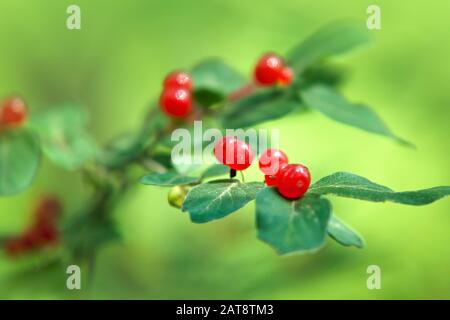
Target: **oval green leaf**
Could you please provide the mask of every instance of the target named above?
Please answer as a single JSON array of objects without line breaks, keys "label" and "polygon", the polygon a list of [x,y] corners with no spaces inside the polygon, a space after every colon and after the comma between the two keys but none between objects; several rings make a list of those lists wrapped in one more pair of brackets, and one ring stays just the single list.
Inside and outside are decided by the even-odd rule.
[{"label": "oval green leaf", "polygon": [[10,130],[12,131],[0,132],[0,196],[10,196],[24,191],[32,182],[38,169],[40,161],[40,148],[39,143],[36,137],[28,131],[22,130]]},{"label": "oval green leaf", "polygon": [[220,176],[226,175],[230,173],[230,169],[228,166],[221,164],[214,164],[206,169],[201,175],[202,179],[210,178]]},{"label": "oval green leaf", "polygon": [[86,115],[80,107],[72,105],[63,105],[63,106],[46,111],[32,118],[31,126],[39,135],[45,155],[55,163],[67,169],[76,169],[95,156],[97,149],[93,140],[86,130],[86,125],[87,119]]},{"label": "oval green leaf", "polygon": [[348,101],[334,89],[325,85],[314,85],[301,91],[302,98],[306,105],[310,108],[318,111],[331,119],[366,131],[391,138],[403,144],[410,145],[410,143],[396,136],[387,126],[376,113],[367,106],[358,104],[354,104]]},{"label": "oval green leaf", "polygon": [[363,177],[351,173],[343,172],[338,172],[321,179],[311,186],[308,192],[321,195],[328,194],[376,202],[383,202],[388,201],[410,205],[425,205],[438,200],[446,196],[450,195],[450,186],[443,186],[414,191],[400,192],[396,192],[387,187],[375,183]]},{"label": "oval green leaf", "polygon": [[249,202],[255,199],[257,193],[263,188],[264,184],[259,182],[243,183],[236,180],[216,180],[201,184],[191,189],[186,198],[182,206],[183,211],[189,212],[191,220],[195,223],[203,223],[222,218],[243,207]]},{"label": "oval green leaf", "polygon": [[196,98],[202,105],[207,106],[211,105],[220,101],[243,85],[244,81],[242,75],[219,59],[213,58],[204,61],[194,67],[191,72],[195,89],[194,94]]},{"label": "oval green leaf", "polygon": [[360,46],[366,43],[370,40],[368,29],[364,23],[346,22],[335,22],[322,27],[297,46],[293,48],[287,56],[288,63],[297,70],[303,70],[308,66],[314,63],[330,56],[344,53]]},{"label": "oval green leaf", "polygon": [[364,242],[361,236],[355,231],[343,222],[333,215],[330,220],[328,226],[327,231],[329,236],[339,243],[344,246],[353,246],[359,248],[364,248]]},{"label": "oval green leaf", "polygon": [[144,176],[140,178],[140,183],[147,185],[164,186],[169,186],[186,185],[193,184],[199,182],[199,177],[193,177],[181,175],[175,172],[166,172],[164,173],[152,173]]},{"label": "oval green leaf", "polygon": [[289,201],[280,196],[274,188],[265,188],[257,195],[256,202],[256,222],[259,238],[273,247],[279,254],[286,254],[296,252],[309,252],[318,250],[324,244],[331,212],[331,205],[327,199],[312,195],[306,195],[302,198],[296,201]]},{"label": "oval green leaf", "polygon": [[235,129],[248,127],[271,120],[280,118],[297,108],[301,108],[301,103],[298,98],[283,91],[277,90],[263,90],[230,104],[225,107],[224,112],[221,117],[221,122],[224,128]]}]

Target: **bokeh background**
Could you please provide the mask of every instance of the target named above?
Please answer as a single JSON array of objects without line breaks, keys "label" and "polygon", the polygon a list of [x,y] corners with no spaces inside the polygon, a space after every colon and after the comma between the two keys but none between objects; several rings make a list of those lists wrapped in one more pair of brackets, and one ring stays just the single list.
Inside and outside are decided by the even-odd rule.
[{"label": "bokeh background", "polygon": [[[336,19],[351,18],[365,23],[367,6],[376,2],[382,9],[382,30],[372,32],[375,42],[338,60],[347,66],[351,74],[342,91],[353,101],[363,101],[372,106],[397,134],[415,143],[418,149],[402,147],[391,141],[331,121],[316,112],[296,115],[263,125],[281,130],[281,145],[291,159],[309,165],[314,179],[341,169],[359,174],[398,190],[412,190],[450,183],[450,90],[450,37],[449,2],[445,0],[420,1],[310,0],[245,1],[237,0],[154,1],[78,0],[0,0],[0,96],[19,93],[26,97],[33,110],[68,101],[81,102],[91,114],[91,130],[100,143],[139,125],[149,101],[158,94],[162,77],[174,68],[188,68],[205,57],[220,56],[248,76],[257,57],[267,50],[283,53],[318,27]],[[140,186],[128,195],[113,214],[123,236],[123,242],[104,247],[99,253],[91,289],[73,293],[65,288],[66,271],[61,265],[40,271],[37,257],[13,261],[0,252],[0,298],[87,298],[164,299],[187,298],[306,299],[393,299],[450,298],[450,201],[446,199],[424,207],[415,207],[333,198],[334,212],[363,234],[367,247],[362,250],[341,247],[330,240],[318,254],[280,257],[267,245],[256,239],[253,204],[223,220],[203,225],[192,225],[186,215],[168,206],[164,190]],[[45,161],[32,188],[18,196],[0,199],[0,234],[19,232],[29,223],[33,202],[43,193],[58,193],[70,209],[89,194],[78,174],[64,171]],[[66,8],[75,2],[82,9],[82,31],[66,30]],[[368,290],[366,268],[372,264],[380,265],[382,272],[382,290]],[[248,179],[261,179],[256,168],[251,168]]]}]

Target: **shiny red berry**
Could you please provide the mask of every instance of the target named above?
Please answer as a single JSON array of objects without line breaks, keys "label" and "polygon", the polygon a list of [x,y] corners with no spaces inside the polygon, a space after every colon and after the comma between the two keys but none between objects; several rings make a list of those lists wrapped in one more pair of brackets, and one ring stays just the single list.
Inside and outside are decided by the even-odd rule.
[{"label": "shiny red berry", "polygon": [[254,77],[257,83],[263,86],[267,86],[274,85],[279,81],[284,65],[282,59],[278,55],[272,54],[264,54],[259,60],[255,68],[254,73]]},{"label": "shiny red berry", "polygon": [[288,158],[285,153],[277,149],[266,149],[261,155],[259,159],[259,167],[262,172],[266,175],[274,175],[280,170],[281,166],[288,163]]},{"label": "shiny red berry", "polygon": [[244,142],[239,140],[235,137],[227,137],[227,136],[218,141],[214,149],[215,156],[219,162],[228,166],[234,170],[244,170],[248,168],[251,164],[253,160],[254,155],[253,151],[249,145]]},{"label": "shiny red berry", "polygon": [[179,71],[175,71],[167,75],[164,81],[164,88],[182,88],[187,90],[191,90],[192,86],[192,81],[191,76],[187,73]]},{"label": "shiny red berry", "polygon": [[280,166],[279,170],[274,174],[272,175],[265,175],[265,182],[267,186],[277,186],[279,178],[288,164],[286,163],[281,163]]},{"label": "shiny red berry", "polygon": [[293,70],[289,67],[284,67],[281,72],[280,76],[279,81],[281,85],[287,86],[291,84],[294,76],[294,74]]},{"label": "shiny red berry", "polygon": [[16,97],[12,97],[7,99],[3,101],[0,107],[0,124],[10,126],[18,126],[22,124],[26,120],[27,114],[27,110],[25,102],[20,98]]},{"label": "shiny red berry", "polygon": [[169,87],[163,90],[160,99],[160,107],[168,116],[173,117],[179,117],[181,118],[187,116],[192,110],[192,100],[190,91],[182,88]]},{"label": "shiny red berry", "polygon": [[289,164],[281,171],[277,181],[277,188],[280,194],[284,197],[291,200],[300,198],[305,194],[309,187],[311,179],[310,174],[308,168],[302,165],[298,164]]},{"label": "shiny red berry", "polygon": [[265,182],[267,186],[276,186],[277,182],[276,175],[265,175]]}]

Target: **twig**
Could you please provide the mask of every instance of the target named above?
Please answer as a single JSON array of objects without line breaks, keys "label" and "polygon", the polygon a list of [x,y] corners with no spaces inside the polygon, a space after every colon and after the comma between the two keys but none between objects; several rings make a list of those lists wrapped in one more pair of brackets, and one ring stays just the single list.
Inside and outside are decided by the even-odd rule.
[{"label": "twig", "polygon": [[146,158],[141,160],[140,159],[140,164],[145,168],[152,171],[159,173],[163,173],[167,171],[167,168],[158,162],[150,158]]},{"label": "twig", "polygon": [[238,171],[240,172],[242,182],[245,183],[245,178],[242,170]]}]

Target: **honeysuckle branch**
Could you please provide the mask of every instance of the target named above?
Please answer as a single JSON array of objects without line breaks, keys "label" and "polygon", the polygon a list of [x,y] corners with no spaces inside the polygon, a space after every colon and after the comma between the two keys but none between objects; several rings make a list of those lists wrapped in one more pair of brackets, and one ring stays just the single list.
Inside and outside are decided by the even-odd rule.
[{"label": "honeysuckle branch", "polygon": [[[158,146],[162,140],[170,135],[173,129],[177,128],[178,124],[174,121],[169,119],[165,125],[154,130],[155,123],[160,115],[160,109],[157,107],[151,107],[147,113],[141,127],[138,131],[139,140],[149,141],[149,144],[132,157],[128,158],[117,166],[110,167],[99,161],[95,161],[91,166],[85,166],[81,169],[88,182],[94,187],[94,194],[91,200],[87,200],[97,204],[88,209],[87,215],[100,216],[104,216],[108,214],[107,208],[112,201],[119,201],[136,182],[124,176],[130,166],[138,164],[151,172],[163,173],[168,171],[168,168],[152,157],[152,153]],[[204,117],[213,116],[213,113],[209,113],[200,106],[196,105],[195,119],[191,120],[198,120]],[[109,191],[113,184],[109,177],[113,175],[117,177],[120,181],[121,191],[117,193]],[[248,88],[253,88],[253,85],[245,85],[237,91],[246,93],[234,98],[235,102],[251,92]],[[95,260],[95,248],[90,248],[88,253],[77,253],[78,256],[83,255],[87,256],[89,260]],[[243,175],[242,180],[244,181]]]},{"label": "honeysuckle branch", "polygon": [[[268,54],[259,60],[254,71],[255,79],[250,81],[219,59],[207,59],[190,70],[194,85],[180,89],[185,94],[181,106],[185,112],[182,117],[167,106],[176,90],[162,91],[166,102],[148,108],[141,125],[131,137],[125,136],[125,140],[116,139],[97,156],[90,152],[90,137],[85,130],[84,114],[77,109],[63,107],[36,119],[22,132],[0,132],[0,152],[2,164],[11,163],[22,156],[23,149],[29,152],[24,172],[12,175],[5,165],[0,167],[0,175],[5,177],[0,183],[0,195],[21,192],[31,184],[39,163],[41,150],[50,159],[67,169],[79,169],[84,179],[93,189],[74,227],[65,228],[68,237],[77,237],[85,227],[87,235],[111,223],[111,213],[118,203],[138,182],[131,167],[139,166],[150,173],[140,179],[141,183],[170,187],[169,204],[188,212],[193,222],[202,223],[222,218],[238,210],[255,199],[258,237],[271,245],[280,253],[315,251],[323,245],[327,233],[340,243],[361,246],[362,242],[331,213],[331,203],[324,197],[326,193],[375,201],[377,193],[358,188],[362,183],[374,189],[373,184],[355,175],[341,173],[330,176],[335,183],[319,189],[316,185],[300,199],[292,201],[282,197],[283,192],[265,186],[260,182],[245,182],[243,174],[240,181],[236,179],[213,180],[212,178],[225,175],[223,171],[198,174],[178,173],[176,166],[167,160],[167,140],[177,127],[190,127],[195,120],[208,119],[208,125],[222,129],[247,128],[282,117],[297,110],[314,110],[338,122],[393,139],[398,142],[403,140],[396,136],[372,109],[353,102],[342,96],[337,89],[341,76],[329,68],[316,68],[320,61],[353,48],[368,41],[366,27],[345,24],[321,29],[285,56],[283,70],[296,71],[282,80],[273,77],[273,70],[267,70]],[[385,193],[385,199],[408,204],[425,204],[447,195],[450,191],[445,187],[408,193]],[[90,263],[94,261],[100,240],[88,243],[83,240],[67,247],[74,255]],[[279,63],[282,57],[270,55]],[[34,138],[34,134],[39,136],[42,146]],[[328,180],[321,180],[321,186]]]}]

